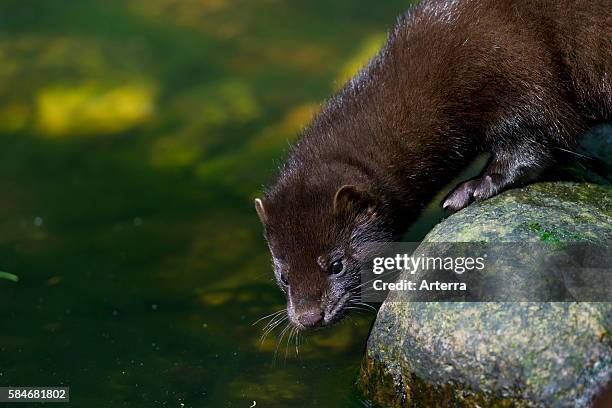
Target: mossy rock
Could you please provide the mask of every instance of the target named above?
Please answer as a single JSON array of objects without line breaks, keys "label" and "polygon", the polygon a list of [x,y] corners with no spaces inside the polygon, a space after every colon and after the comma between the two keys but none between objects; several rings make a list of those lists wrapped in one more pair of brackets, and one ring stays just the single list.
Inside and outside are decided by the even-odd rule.
[{"label": "mossy rock", "polygon": [[425,241],[432,242],[513,242],[542,241],[556,242],[563,241],[582,241],[599,242],[612,239],[612,187],[585,183],[581,184],[565,182],[539,183],[524,188],[508,191],[483,202],[475,203],[439,224],[426,236]]},{"label": "mossy rock", "polygon": [[[448,407],[591,407],[594,398],[612,378],[612,303],[542,302],[435,303],[409,302],[407,292],[396,292],[382,305],[371,334],[358,385],[366,398],[381,406]],[[560,242],[583,241],[600,243],[612,240],[612,190],[608,186],[568,183],[542,183],[506,192],[492,199],[472,205],[436,226],[426,238],[425,242]]]}]

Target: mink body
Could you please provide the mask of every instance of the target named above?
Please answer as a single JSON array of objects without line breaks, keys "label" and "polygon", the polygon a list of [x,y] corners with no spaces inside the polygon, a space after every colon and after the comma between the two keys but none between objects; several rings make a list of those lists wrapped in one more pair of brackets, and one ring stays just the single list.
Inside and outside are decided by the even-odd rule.
[{"label": "mink body", "polygon": [[275,183],[256,204],[272,254],[279,285],[287,293],[289,318],[299,329],[327,324],[342,316],[343,305],[355,301],[350,292],[357,286],[358,255],[365,242],[397,239],[435,193],[456,176],[477,154],[488,152],[492,156],[481,176],[458,185],[445,200],[444,207],[456,212],[474,200],[484,200],[507,188],[533,181],[546,169],[554,166],[558,151],[571,150],[580,134],[598,122],[612,120],[612,8],[609,0],[566,0],[554,1],[483,0],[425,1],[401,16],[383,48],[362,71],[325,105],[295,144]]}]

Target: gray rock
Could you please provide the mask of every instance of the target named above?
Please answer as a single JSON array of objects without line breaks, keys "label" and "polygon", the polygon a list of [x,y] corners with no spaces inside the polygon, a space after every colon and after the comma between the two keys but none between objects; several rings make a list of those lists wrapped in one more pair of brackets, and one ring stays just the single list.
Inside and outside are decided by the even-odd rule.
[{"label": "gray rock", "polygon": [[[593,398],[612,378],[612,303],[540,302],[439,303],[411,302],[407,292],[395,292],[382,306],[369,339],[366,356],[358,385],[367,398],[383,406],[502,407],[586,407],[592,406]],[[574,241],[601,243],[612,240],[612,196],[610,187],[587,184],[559,183],[540,183],[521,189],[511,190],[485,202],[475,204],[449,218],[434,228],[426,238],[426,242],[518,242],[541,241],[553,244]]]}]

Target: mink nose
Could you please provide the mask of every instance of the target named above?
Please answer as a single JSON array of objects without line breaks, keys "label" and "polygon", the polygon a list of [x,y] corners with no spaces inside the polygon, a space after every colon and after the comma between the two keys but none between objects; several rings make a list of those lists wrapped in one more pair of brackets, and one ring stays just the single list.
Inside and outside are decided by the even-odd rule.
[{"label": "mink nose", "polygon": [[322,321],[323,315],[322,311],[307,311],[298,316],[298,320],[303,326],[308,327],[314,327],[318,325]]}]

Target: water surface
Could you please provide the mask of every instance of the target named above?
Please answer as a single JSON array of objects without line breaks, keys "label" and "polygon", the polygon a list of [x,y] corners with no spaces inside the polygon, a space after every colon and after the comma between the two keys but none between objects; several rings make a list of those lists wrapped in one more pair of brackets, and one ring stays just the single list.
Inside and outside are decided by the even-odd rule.
[{"label": "water surface", "polygon": [[[19,282],[0,279],[0,385],[29,386],[71,386],[72,406],[205,407],[292,406],[362,406],[352,389],[373,315],[354,316],[334,328],[306,335],[297,357],[293,344],[277,343],[273,334],[260,344],[261,331],[251,323],[285,305],[272,279],[269,257],[252,203],[286,152],[287,145],[326,98],[370,56],[407,2],[344,1],[110,0],[47,1],[5,0],[0,5],[0,270],[19,276]],[[415,231],[415,241],[439,214],[435,214]]]}]

